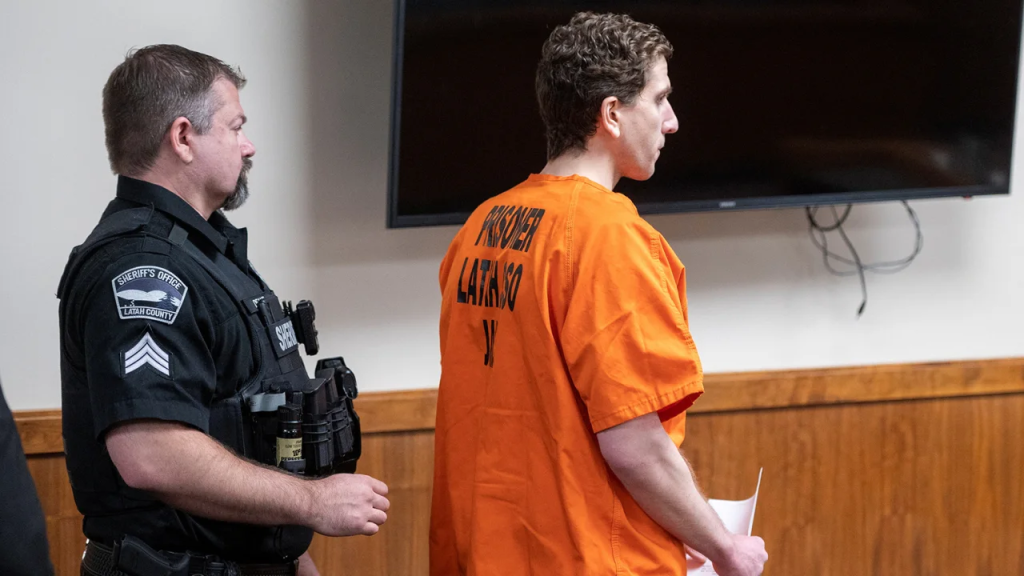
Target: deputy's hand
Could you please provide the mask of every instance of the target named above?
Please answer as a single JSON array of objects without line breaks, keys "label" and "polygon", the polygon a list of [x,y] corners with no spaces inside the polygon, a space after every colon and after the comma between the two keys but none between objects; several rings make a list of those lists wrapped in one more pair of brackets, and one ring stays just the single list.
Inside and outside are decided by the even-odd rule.
[{"label": "deputy's hand", "polygon": [[732,548],[728,554],[717,562],[713,562],[713,566],[718,576],[758,576],[762,574],[764,563],[768,560],[768,555],[765,549],[764,542],[760,537],[755,537],[739,535],[732,535]]},{"label": "deputy's hand", "polygon": [[316,532],[329,536],[374,535],[387,518],[386,512],[390,504],[386,497],[388,489],[384,483],[366,475],[350,474],[337,474],[311,482],[313,498],[312,507],[312,527]]}]

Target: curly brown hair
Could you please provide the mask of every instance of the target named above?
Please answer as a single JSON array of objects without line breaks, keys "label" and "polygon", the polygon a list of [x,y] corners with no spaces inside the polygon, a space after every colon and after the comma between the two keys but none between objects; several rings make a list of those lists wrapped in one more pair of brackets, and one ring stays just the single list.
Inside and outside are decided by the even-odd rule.
[{"label": "curly brown hair", "polygon": [[574,15],[569,24],[556,27],[543,46],[541,59],[538,65],[535,84],[541,116],[546,127],[547,155],[549,161],[571,150],[586,151],[586,141],[596,132],[596,120],[602,101],[609,96],[616,97],[627,106],[632,104],[646,84],[648,68],[660,57],[671,59],[673,47],[656,26],[635,21],[627,15],[581,12]]}]

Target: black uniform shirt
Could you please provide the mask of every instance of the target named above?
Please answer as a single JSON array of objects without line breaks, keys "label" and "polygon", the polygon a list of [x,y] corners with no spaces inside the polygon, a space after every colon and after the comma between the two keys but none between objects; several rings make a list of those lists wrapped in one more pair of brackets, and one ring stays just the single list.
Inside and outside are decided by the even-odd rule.
[{"label": "black uniform shirt", "polygon": [[[68,468],[76,502],[84,517],[84,532],[88,538],[108,544],[125,532],[137,536],[157,549],[211,553],[239,561],[276,561],[301,554],[306,548],[284,550],[273,528],[240,525],[202,519],[168,507],[149,494],[126,486],[105,450],[104,435],[117,423],[144,418],[178,422],[209,433],[211,404],[216,400],[230,397],[255,377],[259,367],[254,355],[250,331],[235,299],[188,254],[167,242],[135,232],[118,238],[86,254],[82,267],[62,281],[61,349],[64,432]],[[235,266],[234,277],[245,279],[240,291],[254,297],[268,290],[246,260],[246,230],[235,228],[218,212],[207,221],[181,198],[158,185],[120,176],[116,199],[110,203],[103,217],[128,209],[151,208],[144,232],[165,239],[175,225],[188,233],[188,239],[222,267]]]}]

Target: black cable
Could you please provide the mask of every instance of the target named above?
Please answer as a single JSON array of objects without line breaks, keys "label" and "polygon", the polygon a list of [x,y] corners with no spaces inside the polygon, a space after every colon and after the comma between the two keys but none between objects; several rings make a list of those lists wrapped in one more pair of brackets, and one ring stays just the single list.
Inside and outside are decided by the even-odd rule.
[{"label": "black cable", "polygon": [[[842,226],[842,221],[840,221],[836,227],[840,235],[853,257],[861,286],[862,296],[862,301],[857,311],[858,319],[862,314],[867,302],[867,294],[865,274],[864,275],[865,268],[853,244],[845,232]],[[834,206],[831,208],[834,217],[838,219]]]},{"label": "black cable", "polygon": [[[920,228],[920,223],[916,214],[906,201],[901,201],[914,225],[916,234],[915,247],[911,255],[899,260],[865,265],[865,269],[879,273],[895,273],[907,267],[923,248],[923,235]],[[842,216],[832,226],[823,226],[815,221],[813,214],[817,211],[817,207],[811,208],[806,208],[811,226],[811,236],[812,240],[818,248],[827,251],[827,240],[823,233],[820,240],[814,233],[834,230],[844,222],[849,213],[851,206],[847,205]],[[858,273],[854,270],[846,271],[831,269],[828,257],[848,265],[855,266],[856,262],[833,252],[828,252],[826,256],[826,265],[834,274],[842,276],[851,276]]]},{"label": "black cable", "polygon": [[[915,245],[911,254],[904,258],[893,261],[865,264],[861,260],[852,242],[842,228],[852,209],[852,205],[848,204],[840,216],[834,206],[830,207],[834,220],[832,224],[826,226],[818,222],[816,218],[818,207],[804,207],[809,223],[809,231],[812,241],[822,252],[824,265],[829,272],[835,275],[844,277],[857,275],[861,284],[862,300],[857,312],[858,319],[862,314],[867,304],[867,294],[865,272],[894,273],[902,270],[909,266],[923,248],[923,235],[921,231],[920,222],[916,214],[906,201],[902,202],[915,229]],[[826,232],[838,231],[853,259],[829,251]],[[854,267],[854,270],[840,270],[834,267],[831,260]]]}]

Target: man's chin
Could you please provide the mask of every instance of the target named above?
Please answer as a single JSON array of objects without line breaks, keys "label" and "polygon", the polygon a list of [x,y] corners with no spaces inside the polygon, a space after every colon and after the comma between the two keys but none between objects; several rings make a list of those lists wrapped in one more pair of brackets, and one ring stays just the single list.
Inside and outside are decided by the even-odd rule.
[{"label": "man's chin", "polygon": [[248,200],[249,194],[247,187],[241,187],[232,192],[225,200],[221,208],[223,211],[230,211],[238,209]]},{"label": "man's chin", "polygon": [[623,178],[625,178],[636,181],[645,181],[650,179],[654,174],[655,170],[653,166],[648,170],[638,170],[628,173],[623,174]]},{"label": "man's chin", "polygon": [[252,166],[252,160],[246,157],[243,161],[243,166],[236,183],[235,189],[226,199],[221,209],[225,211],[230,211],[241,207],[248,200],[249,194],[247,175]]}]

